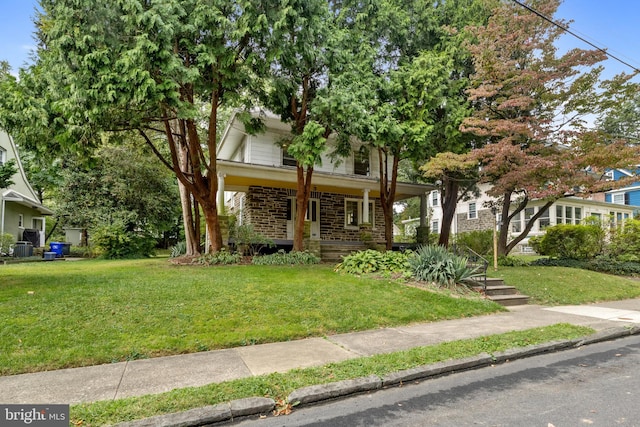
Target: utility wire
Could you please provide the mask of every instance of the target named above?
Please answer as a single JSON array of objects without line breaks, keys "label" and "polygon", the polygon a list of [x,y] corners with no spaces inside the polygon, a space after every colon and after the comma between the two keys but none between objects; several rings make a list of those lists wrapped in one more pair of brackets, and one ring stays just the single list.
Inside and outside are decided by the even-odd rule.
[{"label": "utility wire", "polygon": [[560,28],[564,31],[578,39],[586,43],[597,50],[603,53],[609,57],[627,66],[633,70],[637,73],[640,73],[640,69],[634,66],[614,55],[610,53],[605,49],[600,47],[589,41],[577,34],[572,31],[567,27],[554,21],[550,18],[529,6],[525,4],[518,0],[511,0],[515,3],[526,9],[548,22]]}]

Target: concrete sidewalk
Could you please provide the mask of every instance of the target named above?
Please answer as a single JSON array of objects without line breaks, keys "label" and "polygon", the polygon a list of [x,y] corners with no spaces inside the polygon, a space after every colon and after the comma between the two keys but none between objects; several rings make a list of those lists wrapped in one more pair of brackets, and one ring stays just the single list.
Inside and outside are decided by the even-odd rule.
[{"label": "concrete sidewalk", "polygon": [[640,324],[640,298],[606,303],[580,306],[548,307],[530,305],[514,307],[508,312],[484,316],[334,335],[324,338],[313,338],[295,341],[251,346],[207,352],[37,373],[0,377],[0,403],[71,404],[166,392],[176,388],[193,387],[269,373],[320,365],[375,354],[385,353],[438,343],[564,323],[587,326],[599,331],[624,325]]}]

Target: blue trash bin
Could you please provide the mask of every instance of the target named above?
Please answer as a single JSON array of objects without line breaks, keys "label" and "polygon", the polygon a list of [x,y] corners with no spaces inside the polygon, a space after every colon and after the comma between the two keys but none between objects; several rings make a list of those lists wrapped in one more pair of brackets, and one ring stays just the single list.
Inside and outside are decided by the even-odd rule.
[{"label": "blue trash bin", "polygon": [[60,258],[63,257],[63,243],[59,242],[51,242],[50,245],[50,251],[55,253],[56,258]]}]

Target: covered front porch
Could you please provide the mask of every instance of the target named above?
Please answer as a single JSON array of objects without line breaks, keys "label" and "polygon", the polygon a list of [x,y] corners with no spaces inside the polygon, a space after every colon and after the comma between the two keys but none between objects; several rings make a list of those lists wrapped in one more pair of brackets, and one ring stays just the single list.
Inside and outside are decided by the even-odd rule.
[{"label": "covered front porch", "polygon": [[[292,167],[268,166],[218,160],[218,205],[222,211],[236,215],[239,223],[252,223],[258,231],[281,245],[286,245],[293,240],[293,222],[295,217],[296,169]],[[384,218],[380,201],[380,185],[377,179],[360,175],[348,175],[314,171],[312,189],[306,218],[309,223],[309,238],[325,244],[361,244],[363,240],[363,226],[373,242],[384,243]],[[433,190],[434,186],[401,182],[397,184],[395,201],[416,197],[421,199],[421,223],[426,226],[427,193]]]}]

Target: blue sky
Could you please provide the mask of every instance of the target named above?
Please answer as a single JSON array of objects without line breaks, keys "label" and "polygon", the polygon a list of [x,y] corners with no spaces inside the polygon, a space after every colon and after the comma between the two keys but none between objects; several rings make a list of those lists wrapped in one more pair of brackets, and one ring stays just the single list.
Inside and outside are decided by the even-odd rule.
[{"label": "blue sky", "polygon": [[[571,25],[571,29],[598,46],[609,48],[610,52],[636,67],[640,69],[640,0],[565,0],[555,17],[574,21]],[[37,0],[0,0],[0,60],[7,60],[15,71],[29,61],[29,53],[34,44],[32,33],[34,29],[31,21],[37,4]],[[632,72],[629,68],[613,60],[608,60],[605,64],[606,74],[612,75],[621,71]],[[570,36],[564,36],[560,43],[562,49],[573,47],[590,48],[586,44]]]}]

